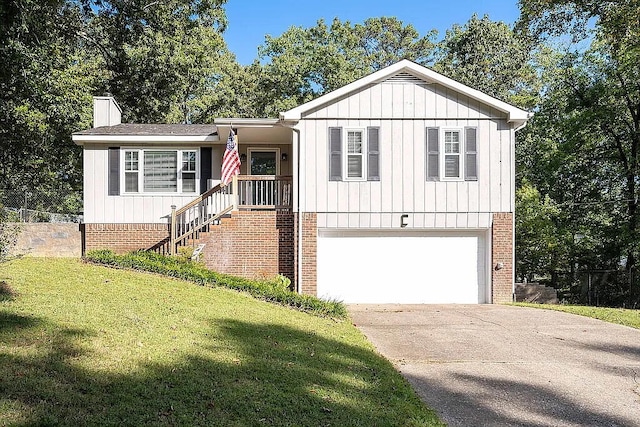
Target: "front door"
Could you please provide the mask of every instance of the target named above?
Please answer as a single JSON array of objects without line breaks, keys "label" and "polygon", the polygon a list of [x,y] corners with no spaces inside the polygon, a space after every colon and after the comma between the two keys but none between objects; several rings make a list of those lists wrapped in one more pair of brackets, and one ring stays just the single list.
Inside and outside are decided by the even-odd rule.
[{"label": "front door", "polygon": [[[279,149],[267,148],[248,148],[249,160],[249,174],[256,176],[274,176],[279,175]],[[252,181],[252,187],[250,191],[251,204],[255,206],[267,206],[276,205],[277,199],[277,192],[275,180],[270,180],[260,180]]]}]

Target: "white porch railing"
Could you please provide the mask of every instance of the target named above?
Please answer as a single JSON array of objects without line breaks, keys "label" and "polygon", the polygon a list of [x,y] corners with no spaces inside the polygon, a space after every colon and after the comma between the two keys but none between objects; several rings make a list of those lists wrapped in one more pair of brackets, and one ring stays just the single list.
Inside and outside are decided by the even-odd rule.
[{"label": "white porch railing", "polygon": [[200,233],[209,231],[209,227],[225,215],[234,210],[241,209],[261,210],[290,209],[292,201],[292,176],[236,176],[231,185],[225,186],[217,185],[179,209],[172,205],[170,236],[170,253],[175,254],[180,246],[184,246],[198,239]]},{"label": "white porch railing", "polygon": [[238,204],[240,209],[287,209],[291,208],[292,184],[292,176],[238,176]]}]

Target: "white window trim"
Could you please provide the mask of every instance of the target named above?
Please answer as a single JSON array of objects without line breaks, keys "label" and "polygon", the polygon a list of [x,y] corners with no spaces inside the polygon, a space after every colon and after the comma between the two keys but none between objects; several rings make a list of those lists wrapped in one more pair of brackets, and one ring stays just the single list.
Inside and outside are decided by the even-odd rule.
[{"label": "white window trim", "polygon": [[[169,147],[155,147],[151,148],[135,147],[120,147],[120,195],[127,196],[168,196],[185,195],[194,196],[200,194],[200,189],[199,185],[200,179],[200,151],[199,147],[185,147],[181,148]],[[144,152],[149,152],[151,151],[175,151],[177,164],[177,187],[176,192],[144,192]],[[196,183],[195,188],[195,192],[186,192],[182,191],[183,184],[182,181],[182,152],[196,152],[196,164],[195,177]],[[126,152],[138,151],[138,192],[126,192],[125,166]]]},{"label": "white window trim", "polygon": [[280,165],[281,161],[280,154],[280,148],[254,147],[248,147],[247,150],[247,172],[246,170],[247,175],[251,175],[251,160],[253,152],[275,152],[276,164],[276,176],[280,175]]},{"label": "white window trim", "polygon": [[[365,128],[344,128],[342,137],[343,155],[342,161],[343,173],[343,181],[358,182],[367,182],[368,150],[368,136]],[[348,149],[348,132],[360,132],[362,136],[362,164],[361,177],[348,177],[348,158],[349,154]]]},{"label": "white window trim", "polygon": [[[439,145],[439,177],[440,181],[454,181],[452,182],[464,181],[464,164],[465,150],[464,152],[465,137],[463,128],[440,128]],[[445,164],[445,157],[447,153],[445,151],[446,143],[445,138],[446,132],[458,132],[459,136],[459,150],[458,154],[459,160],[459,177],[446,177]]]}]

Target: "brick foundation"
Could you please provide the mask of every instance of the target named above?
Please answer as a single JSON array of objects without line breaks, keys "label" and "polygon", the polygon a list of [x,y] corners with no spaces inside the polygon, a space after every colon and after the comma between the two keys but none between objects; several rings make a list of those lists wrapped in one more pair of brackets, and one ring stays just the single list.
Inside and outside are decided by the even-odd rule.
[{"label": "brick foundation", "polygon": [[220,225],[211,227],[210,232],[202,235],[199,242],[206,244],[202,258],[206,266],[212,270],[247,278],[266,278],[281,274],[294,281],[294,217],[292,213],[271,211],[234,211],[231,216],[222,219]]},{"label": "brick foundation", "polygon": [[302,260],[297,261],[302,263],[302,286],[301,293],[311,295],[317,295],[317,214],[314,212],[301,213],[302,235]]},{"label": "brick foundation", "polygon": [[[513,281],[513,213],[493,213],[492,238],[492,303],[512,302]],[[496,269],[497,264],[502,264],[502,268]]]},{"label": "brick foundation", "polygon": [[143,223],[145,224],[84,224],[84,236],[83,253],[96,249],[110,249],[117,253],[124,253],[142,249],[147,249],[156,248],[165,249],[169,239],[169,224]]}]

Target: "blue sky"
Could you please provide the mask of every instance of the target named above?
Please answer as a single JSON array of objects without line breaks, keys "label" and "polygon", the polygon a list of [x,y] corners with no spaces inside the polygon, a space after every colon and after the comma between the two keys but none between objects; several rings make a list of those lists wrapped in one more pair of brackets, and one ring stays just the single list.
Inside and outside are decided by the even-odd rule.
[{"label": "blue sky", "polygon": [[335,16],[343,21],[348,20],[352,23],[362,23],[366,18],[384,16],[395,16],[406,24],[412,24],[422,36],[435,27],[439,32],[438,39],[442,38],[446,30],[456,23],[463,24],[475,13],[481,16],[487,13],[491,19],[513,24],[519,14],[517,0],[321,0],[317,1],[291,0],[228,0],[226,7],[229,24],[225,36],[229,49],[236,54],[238,61],[244,65],[251,63],[257,56],[257,49],[264,41],[265,35],[279,36],[291,26],[311,27],[321,18],[330,23]]}]

